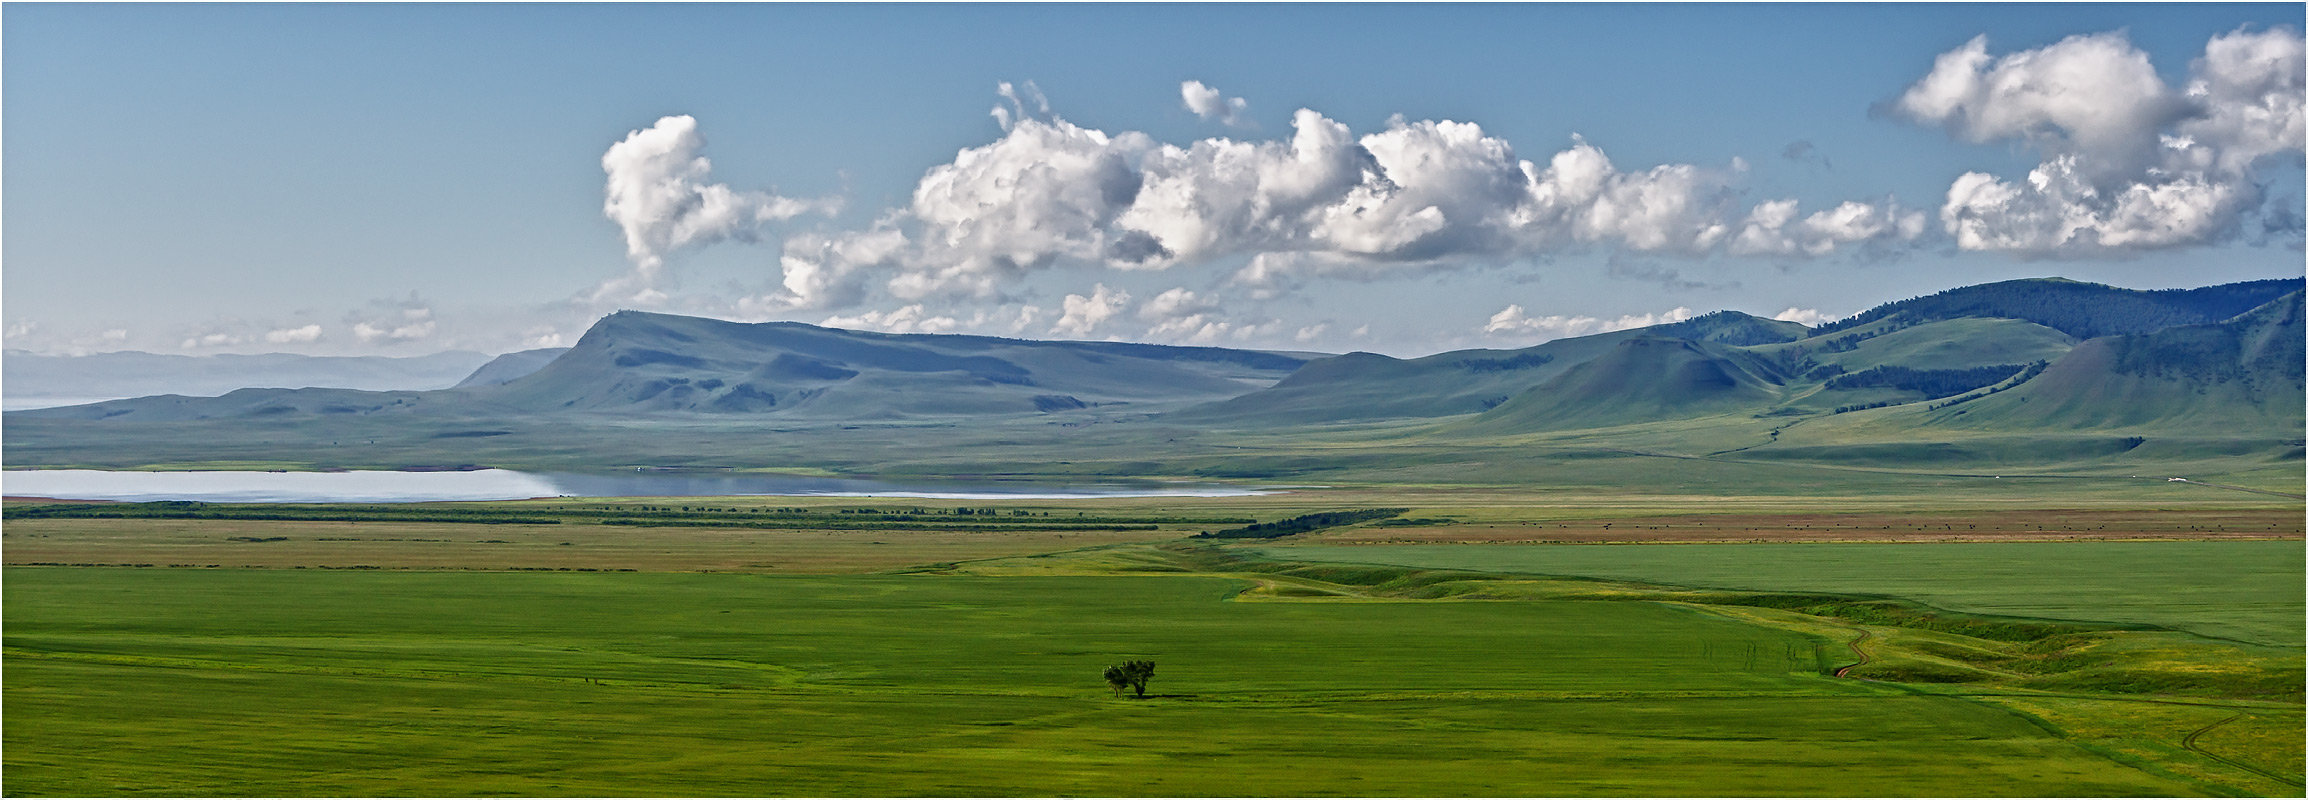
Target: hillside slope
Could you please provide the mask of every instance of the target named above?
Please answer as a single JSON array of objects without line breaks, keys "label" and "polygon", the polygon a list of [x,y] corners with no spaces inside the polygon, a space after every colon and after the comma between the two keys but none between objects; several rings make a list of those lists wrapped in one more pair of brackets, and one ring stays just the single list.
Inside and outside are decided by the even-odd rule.
[{"label": "hillside slope", "polygon": [[542,348],[503,354],[481,366],[451,388],[470,388],[503,384],[531,374],[566,352],[570,348]]},{"label": "hillside slope", "polygon": [[1153,411],[1234,396],[1269,385],[1307,362],[1304,355],[1227,349],[1096,342],[1050,342],[971,336],[855,332],[796,323],[743,323],[642,312],[618,312],[600,320],[573,346],[526,374],[495,384],[478,372],[461,389],[389,394],[327,390],[245,390],[217,398],[150,397],[31,412],[21,418],[143,421],[391,414],[499,417],[564,413],[750,415],[849,420],[1060,413],[1104,405]]},{"label": "hillside slope", "polygon": [[2182,290],[2135,290],[2055,278],[2014,280],[1956,288],[1923,297],[1887,303],[1846,319],[1824,324],[1817,329],[1818,335],[1828,335],[1897,317],[1907,324],[1962,318],[1999,318],[2023,320],[2043,325],[2078,339],[2149,332],[2179,325],[2207,324],[2226,320],[2304,287],[2302,278],[2242,282]]},{"label": "hillside slope", "polygon": [[1463,350],[1406,360],[1360,352],[1311,363],[1270,388],[1165,416],[1173,422],[1268,426],[1450,416],[1483,412],[1580,364],[1607,354],[1623,342],[1646,336],[1746,345],[1793,341],[1809,331],[1798,323],[1764,319],[1733,311],[1721,311],[1677,323],[1551,341],[1519,350]]},{"label": "hillside slope", "polygon": [[1602,427],[1704,416],[1769,406],[1780,397],[1786,378],[1767,360],[1741,349],[1704,341],[1643,336],[1622,341],[1606,354],[1566,370],[1559,376],[1527,391],[1469,421],[1463,430],[1474,433],[1495,434]]},{"label": "hillside slope", "polygon": [[2084,342],[2034,379],[2011,390],[1942,408],[1929,419],[1933,425],[2001,429],[2124,429],[2153,427],[2182,432],[2221,433],[2256,430],[2299,432],[2305,416],[2303,364],[2308,355],[2302,319],[2302,292],[2295,291],[2232,319],[2214,324],[2179,326],[2145,334],[2105,337]]},{"label": "hillside slope", "polygon": [[329,387],[375,391],[426,390],[450,387],[490,359],[485,353],[452,351],[413,357],[355,356],[310,356],[287,354],[186,356],[127,351],[76,356],[50,356],[10,350],[0,362],[10,408],[44,404],[159,395],[214,396],[249,387]]}]

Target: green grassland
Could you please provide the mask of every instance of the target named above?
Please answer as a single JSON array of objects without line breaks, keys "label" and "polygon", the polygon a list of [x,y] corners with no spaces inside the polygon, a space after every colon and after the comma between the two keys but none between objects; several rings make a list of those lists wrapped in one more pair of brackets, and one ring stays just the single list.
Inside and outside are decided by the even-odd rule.
[{"label": "green grassland", "polygon": [[[20,569],[7,573],[9,794],[737,794],[1284,794],[2175,794],[2201,791],[2181,777],[2122,766],[1993,706],[1822,676],[1837,643],[1674,606],[1640,603],[1227,602],[1239,581],[1186,577],[1043,578],[364,574]],[[1159,662],[1153,700],[1114,699],[1095,678],[1100,666],[1129,655]]]},{"label": "green grassland", "polygon": [[[391,507],[203,507],[205,518],[79,518],[11,501],[4,576],[5,796],[62,795],[1655,795],[2268,795],[2300,792],[2303,677],[2298,641],[2300,549],[2296,527],[2265,541],[1853,545],[1291,546],[1299,538],[1446,524],[1485,530],[1701,514],[1718,526],[1851,509],[1832,491],[1778,498],[1393,486],[1226,498],[1017,502],[767,498],[556,500]],[[2209,525],[2298,506],[2280,498],[2155,481],[2079,488],[2065,499],[2164,525],[2191,518]],[[1867,507],[1920,520],[2041,508],[2004,483],[1964,495],[1919,479]],[[1401,516],[1238,546],[1191,538],[1200,531],[1380,506]],[[1114,696],[1098,673],[1132,657],[1158,662],[1147,699]],[[1479,552],[1482,562],[1388,567],[1373,562]],[[154,563],[150,568],[31,566],[69,552],[72,563]],[[2014,531],[2046,530],[2079,511],[2028,516]]]},{"label": "green grassland", "polygon": [[1588,577],[1707,588],[1882,595],[1907,598],[1946,609],[1986,614],[2110,623],[2142,623],[2260,644],[2301,646],[2308,604],[2303,601],[2304,551],[2298,540],[2227,542],[2099,542],[2084,546],[2066,542],[1597,545],[1284,546],[1259,548],[1259,554],[1283,560],[1389,564],[1425,568]]}]

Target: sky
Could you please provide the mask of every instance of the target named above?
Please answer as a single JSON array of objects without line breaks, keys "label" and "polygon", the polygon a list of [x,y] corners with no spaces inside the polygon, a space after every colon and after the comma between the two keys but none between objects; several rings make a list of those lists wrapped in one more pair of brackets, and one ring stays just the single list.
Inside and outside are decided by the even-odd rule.
[{"label": "sky", "polygon": [[1813,324],[1960,285],[2046,275],[2150,289],[2302,275],[2303,4],[769,5],[9,4],[0,8],[0,327],[13,351],[397,355],[571,345],[599,316],[622,308],[879,330],[1419,355],[1469,347],[1508,348],[1727,309]]}]

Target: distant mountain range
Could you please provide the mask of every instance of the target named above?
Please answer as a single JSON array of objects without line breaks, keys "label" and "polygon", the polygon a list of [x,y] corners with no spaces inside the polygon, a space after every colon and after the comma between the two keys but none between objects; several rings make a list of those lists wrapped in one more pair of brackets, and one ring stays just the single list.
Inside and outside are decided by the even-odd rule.
[{"label": "distant mountain range", "polygon": [[[2051,458],[2068,447],[2097,458],[2153,440],[2194,453],[2251,452],[2254,458],[2298,458],[2304,416],[2302,279],[2256,281],[2190,290],[2143,291],[2043,278],[1966,287],[1885,305],[1818,329],[1726,311],[1666,325],[1547,342],[1518,350],[1465,350],[1415,358],[847,331],[795,323],[747,324],[631,311],[604,317],[572,348],[505,354],[443,390],[243,389],[215,397],[148,397],[8,414],[8,464],[263,460],[336,467],[374,464],[309,449],[356,439],[386,452],[519,466],[538,458],[560,464],[872,464],[954,453],[994,443],[1063,465],[1100,448],[1127,447],[1147,459],[1130,468],[1156,472],[1233,453],[1326,452],[1331,436],[1365,437],[1370,459],[1398,458],[1384,436],[1426,448],[1495,447],[1504,442],[1640,442],[1750,458],[1825,461],[1863,457],[1893,466],[1915,458]],[[821,447],[862,426],[900,428],[871,457]],[[1340,461],[1307,455],[1284,459],[1316,472]],[[1137,434],[1051,432],[1120,426]]]},{"label": "distant mountain range", "polygon": [[787,322],[749,324],[624,310],[599,320],[572,348],[511,354],[484,365],[453,389],[428,392],[375,392],[328,388],[236,390],[219,397],[148,397],[20,413],[24,419],[99,419],[133,422],[302,416],[432,415],[773,415],[783,418],[848,421],[1044,414],[1102,407],[1128,407],[1133,411],[1168,410],[1228,398],[1269,385],[1303,366],[1314,354],[1100,342],[1038,341],[976,336],[856,332]]},{"label": "distant mountain range", "polygon": [[4,383],[6,404],[10,410],[166,394],[213,396],[248,387],[329,387],[370,390],[426,390],[452,387],[490,359],[485,353],[452,351],[417,357],[352,356],[334,357],[286,354],[186,356],[129,351],[75,356],[51,356],[11,350],[0,357],[0,383]]}]

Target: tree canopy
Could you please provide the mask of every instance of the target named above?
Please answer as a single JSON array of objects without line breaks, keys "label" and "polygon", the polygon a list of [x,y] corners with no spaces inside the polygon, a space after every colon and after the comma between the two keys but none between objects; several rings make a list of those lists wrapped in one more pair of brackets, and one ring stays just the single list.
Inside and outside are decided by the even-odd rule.
[{"label": "tree canopy", "polygon": [[1131,660],[1120,664],[1107,667],[1104,672],[1104,678],[1118,697],[1125,688],[1133,689],[1138,697],[1145,697],[1146,682],[1154,675],[1155,663],[1149,660]]}]

